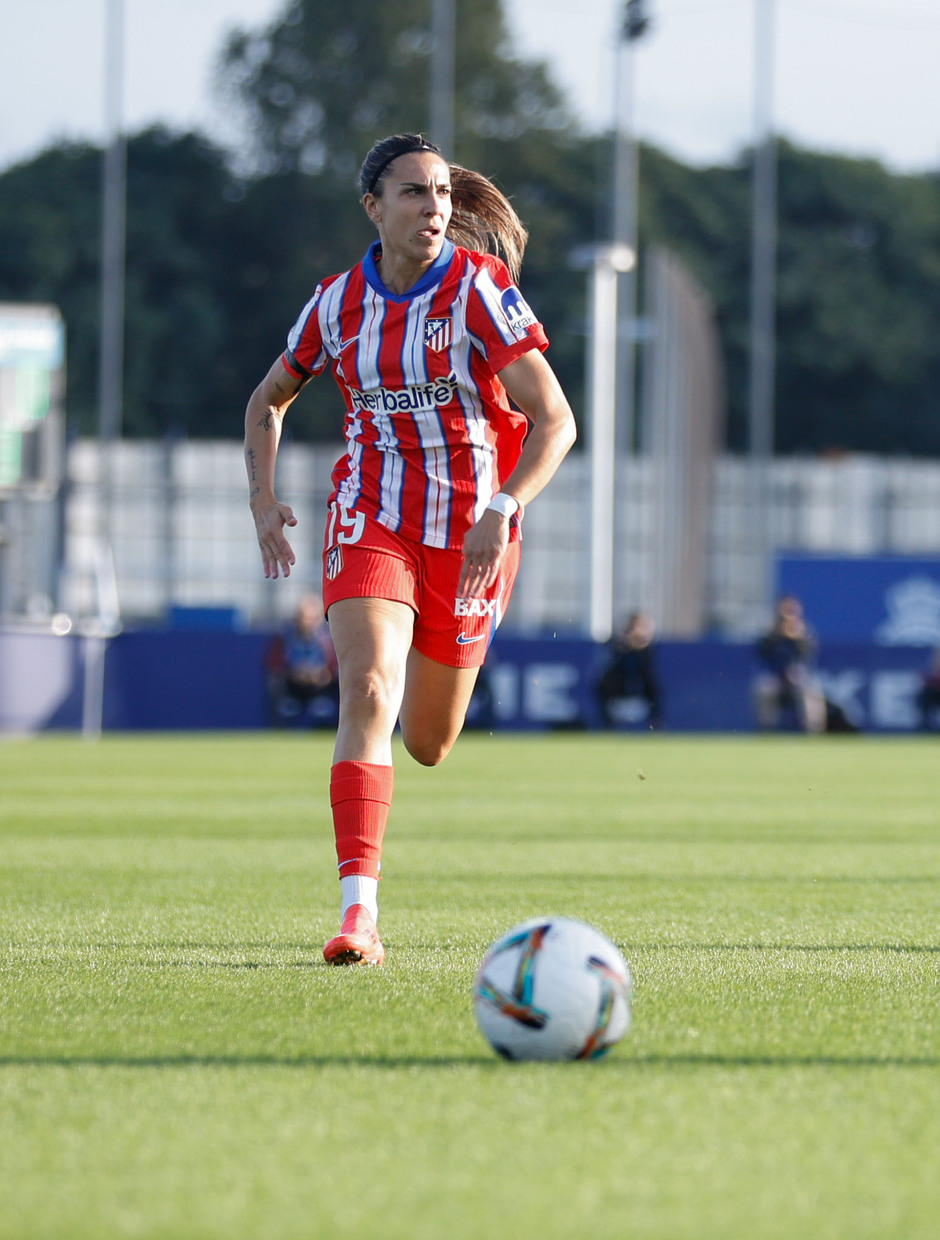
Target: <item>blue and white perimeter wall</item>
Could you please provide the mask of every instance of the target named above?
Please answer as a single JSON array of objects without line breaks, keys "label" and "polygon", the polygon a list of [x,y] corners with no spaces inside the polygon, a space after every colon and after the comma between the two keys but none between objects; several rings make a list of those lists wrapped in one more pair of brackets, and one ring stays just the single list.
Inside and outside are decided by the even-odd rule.
[{"label": "blue and white perimeter wall", "polygon": [[[123,633],[109,641],[105,666],[103,725],[106,730],[252,729],[265,727],[269,721],[264,659],[271,635],[217,630],[151,630]],[[603,649],[584,639],[524,639],[497,637],[487,666],[493,706],[484,726],[511,729],[593,728],[601,724],[593,687],[603,660]],[[664,642],[657,650],[666,728],[673,731],[746,732],[754,729],[750,690],[756,669],[752,646],[705,642]],[[0,731],[21,733],[81,727],[85,662],[85,638],[0,632]],[[868,642],[827,641],[822,648],[818,672],[828,696],[865,730],[900,733],[914,729],[918,722],[916,697],[931,652],[923,646],[878,646]]]},{"label": "blue and white perimeter wall", "polygon": [[[777,561],[776,590],[800,595],[820,641],[819,678],[827,696],[861,729],[903,733],[918,725],[917,695],[934,649],[940,649],[940,557],[843,557],[782,554]],[[182,610],[166,628],[124,632],[108,642],[104,679],[103,727],[112,730],[249,729],[265,727],[269,716],[265,668],[270,633],[237,631],[237,618],[229,608]],[[604,658],[604,649],[582,638],[523,639],[506,634],[498,636],[486,665],[491,699],[487,715],[477,714],[476,725],[510,729],[593,728],[601,724],[593,689]],[[756,671],[753,644],[664,641],[657,650],[665,727],[673,731],[744,732],[753,730],[752,685]],[[87,639],[0,631],[0,732],[25,732],[82,726]]]}]

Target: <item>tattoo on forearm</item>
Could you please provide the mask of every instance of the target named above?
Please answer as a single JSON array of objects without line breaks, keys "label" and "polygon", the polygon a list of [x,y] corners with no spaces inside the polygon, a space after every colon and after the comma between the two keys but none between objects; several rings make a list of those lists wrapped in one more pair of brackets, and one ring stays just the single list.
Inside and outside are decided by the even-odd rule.
[{"label": "tattoo on forearm", "polygon": [[272,430],[273,420],[271,413],[265,413],[257,424],[258,427],[266,431]]},{"label": "tattoo on forearm", "polygon": [[260,493],[260,487],[255,487],[250,490],[249,496],[249,500],[253,499],[256,495]]},{"label": "tattoo on forearm", "polygon": [[249,482],[254,482],[256,478],[256,453],[253,448],[249,448],[246,454],[248,465]]}]

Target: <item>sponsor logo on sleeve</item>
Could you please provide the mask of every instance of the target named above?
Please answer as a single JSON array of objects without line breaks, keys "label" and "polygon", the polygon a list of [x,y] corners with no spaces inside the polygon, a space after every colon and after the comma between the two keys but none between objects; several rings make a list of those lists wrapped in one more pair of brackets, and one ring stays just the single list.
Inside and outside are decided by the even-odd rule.
[{"label": "sponsor logo on sleeve", "polygon": [[516,286],[512,286],[503,293],[501,300],[501,306],[510,327],[515,335],[520,339],[524,336],[528,327],[535,325],[538,321],[534,313],[525,300]]}]

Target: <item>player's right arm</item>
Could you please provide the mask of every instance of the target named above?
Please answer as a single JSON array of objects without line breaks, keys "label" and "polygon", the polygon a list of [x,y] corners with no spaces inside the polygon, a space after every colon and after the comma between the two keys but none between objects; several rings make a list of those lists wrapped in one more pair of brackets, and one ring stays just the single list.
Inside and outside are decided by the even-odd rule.
[{"label": "player's right arm", "polygon": [[285,526],[294,527],[297,521],[290,507],[277,501],[275,490],[275,466],[285,413],[307,380],[289,371],[280,357],[250,397],[245,414],[245,459],[249,485],[249,501],[254,520],[266,578],[277,578],[280,571],[287,578],[295,561],[294,553],[283,531]]}]

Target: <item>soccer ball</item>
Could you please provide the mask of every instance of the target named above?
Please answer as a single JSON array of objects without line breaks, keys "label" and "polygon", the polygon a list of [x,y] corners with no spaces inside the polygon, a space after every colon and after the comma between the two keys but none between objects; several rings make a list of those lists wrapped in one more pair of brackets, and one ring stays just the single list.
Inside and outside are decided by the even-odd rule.
[{"label": "soccer ball", "polygon": [[508,931],[488,949],[473,983],[474,1014],[484,1036],[496,1052],[510,1060],[555,1061],[596,1058],[607,1052],[627,1031],[631,1018],[632,977],[627,963],[613,943],[592,926],[563,916],[530,919]]}]

